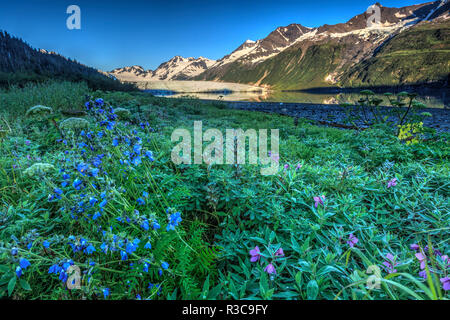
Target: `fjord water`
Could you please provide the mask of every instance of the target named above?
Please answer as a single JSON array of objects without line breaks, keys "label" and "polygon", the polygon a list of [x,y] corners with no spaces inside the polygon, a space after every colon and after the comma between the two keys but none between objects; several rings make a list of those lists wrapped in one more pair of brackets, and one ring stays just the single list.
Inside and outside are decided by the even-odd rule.
[{"label": "fjord water", "polygon": [[[177,98],[189,96],[200,99],[211,100],[234,101],[274,102],[285,103],[331,104],[338,104],[347,102],[352,103],[357,102],[360,97],[359,92],[338,92],[316,93],[301,91],[280,91],[258,92],[232,92],[230,91],[218,93],[178,93],[170,91],[150,90],[145,91],[158,96]],[[425,104],[430,108],[450,108],[450,94],[448,89],[439,90],[434,89],[421,92],[418,93],[417,100]],[[377,96],[384,100],[388,105],[388,99],[382,94],[377,94]]]}]

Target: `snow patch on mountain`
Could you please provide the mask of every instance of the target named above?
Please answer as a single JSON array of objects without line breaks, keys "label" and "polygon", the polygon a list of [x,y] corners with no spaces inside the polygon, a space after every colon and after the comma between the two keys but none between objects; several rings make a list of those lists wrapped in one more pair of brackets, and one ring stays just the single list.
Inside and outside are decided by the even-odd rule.
[{"label": "snow patch on mountain", "polygon": [[194,77],[205,71],[215,63],[215,61],[203,57],[195,58],[186,58],[179,56],[177,56],[162,64],[155,70],[146,70],[140,66],[135,66],[120,68],[111,71],[110,74],[123,81],[144,81],[167,80],[185,80],[189,78]]}]

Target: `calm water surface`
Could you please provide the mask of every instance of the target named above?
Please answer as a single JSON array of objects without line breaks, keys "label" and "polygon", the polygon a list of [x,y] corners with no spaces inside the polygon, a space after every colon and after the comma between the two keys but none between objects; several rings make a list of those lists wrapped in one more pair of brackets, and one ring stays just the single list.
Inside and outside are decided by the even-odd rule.
[{"label": "calm water surface", "polygon": [[[179,98],[188,96],[200,99],[230,101],[244,101],[267,102],[300,103],[327,104],[338,104],[346,102],[355,103],[361,96],[357,93],[319,93],[297,92],[273,91],[267,93],[253,92],[234,92],[212,93],[178,93],[169,91],[151,90],[145,90],[157,96]],[[450,95],[449,90],[428,90],[427,92],[419,93],[418,100],[431,108],[450,108]],[[383,95],[379,93],[379,97],[386,101],[385,105],[389,104],[388,99]]]}]

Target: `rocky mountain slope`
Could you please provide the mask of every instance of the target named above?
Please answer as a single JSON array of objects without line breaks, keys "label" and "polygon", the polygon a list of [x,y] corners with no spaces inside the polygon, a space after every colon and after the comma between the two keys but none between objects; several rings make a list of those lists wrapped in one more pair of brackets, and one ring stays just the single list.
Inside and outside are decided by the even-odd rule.
[{"label": "rocky mountain slope", "polygon": [[[277,29],[266,38],[255,42],[246,42],[231,54],[221,59],[214,65],[195,79],[247,83],[285,89],[296,89],[340,85],[382,85],[432,82],[445,83],[450,71],[448,64],[450,58],[447,31],[450,24],[448,11],[449,5],[448,1],[438,1],[402,8],[392,8],[384,7],[377,3],[381,10],[381,22],[368,27],[369,13],[360,14],[347,22],[335,25],[327,25],[311,29],[295,24]],[[417,51],[426,53],[421,60],[421,68],[414,69],[416,57],[411,51],[411,55],[403,55],[403,59],[392,60],[384,60],[386,64],[392,63],[386,68],[373,67],[368,71],[365,66],[383,63],[379,59],[375,60],[375,55],[384,53],[383,47],[400,50],[403,37],[409,38],[411,46],[415,42]],[[430,41],[430,37],[433,32],[439,34]],[[442,62],[440,72],[434,73]],[[403,69],[404,64],[411,67]]]},{"label": "rocky mountain slope", "polygon": [[442,85],[448,85],[450,53],[449,36],[450,19],[449,11],[450,5],[449,0],[442,0],[399,8],[385,7],[378,3],[374,5],[380,9],[380,21],[371,20],[373,12],[369,11],[356,16],[344,23],[310,28],[297,24],[277,28],[265,38],[257,41],[247,40],[231,53],[216,61],[203,58],[196,59],[192,58],[175,57],[159,66],[156,71],[146,70],[138,66],[116,69],[110,73],[123,81],[192,80],[230,82],[248,84],[279,89],[302,89],[315,87],[336,86],[400,85],[423,83]]}]

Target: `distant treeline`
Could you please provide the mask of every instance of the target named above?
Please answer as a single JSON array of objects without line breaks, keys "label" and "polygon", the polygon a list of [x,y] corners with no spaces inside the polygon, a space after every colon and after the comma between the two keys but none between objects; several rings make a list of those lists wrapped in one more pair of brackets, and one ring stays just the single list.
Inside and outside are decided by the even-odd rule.
[{"label": "distant treeline", "polygon": [[0,30],[0,87],[8,87],[12,85],[17,85],[21,86],[32,81],[36,83],[50,80],[83,81],[87,83],[89,87],[95,90],[113,90],[130,91],[137,90],[132,84],[124,84],[117,80],[113,79],[93,68],[81,64],[75,60],[66,58],[58,54],[49,52],[36,50],[22,40],[12,36],[6,32]]}]

